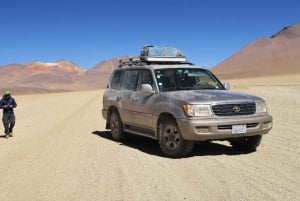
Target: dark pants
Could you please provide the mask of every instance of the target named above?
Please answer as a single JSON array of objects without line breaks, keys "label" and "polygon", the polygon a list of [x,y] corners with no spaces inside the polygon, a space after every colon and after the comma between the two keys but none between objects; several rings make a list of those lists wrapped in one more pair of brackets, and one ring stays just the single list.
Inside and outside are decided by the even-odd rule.
[{"label": "dark pants", "polygon": [[15,117],[14,113],[5,113],[4,112],[3,117],[2,119],[5,130],[5,134],[7,134],[12,133],[14,125],[15,125]]}]

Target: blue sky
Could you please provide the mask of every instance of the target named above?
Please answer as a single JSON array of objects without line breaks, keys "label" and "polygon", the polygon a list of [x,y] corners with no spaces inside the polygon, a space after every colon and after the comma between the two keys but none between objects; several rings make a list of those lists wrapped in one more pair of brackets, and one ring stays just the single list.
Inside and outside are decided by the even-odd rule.
[{"label": "blue sky", "polygon": [[23,64],[33,61],[52,62],[62,59],[73,62],[83,68],[90,68],[102,61],[126,55],[138,55],[142,47],[147,44],[171,46],[179,47],[186,56],[193,63],[207,67],[211,67],[221,62],[254,40],[263,37],[269,37],[284,27],[300,22],[300,4],[298,0],[275,0],[271,1],[257,0],[163,0],[141,1],[130,0],[124,1],[111,0],[105,1],[75,0],[0,0],[0,66],[16,63]]}]

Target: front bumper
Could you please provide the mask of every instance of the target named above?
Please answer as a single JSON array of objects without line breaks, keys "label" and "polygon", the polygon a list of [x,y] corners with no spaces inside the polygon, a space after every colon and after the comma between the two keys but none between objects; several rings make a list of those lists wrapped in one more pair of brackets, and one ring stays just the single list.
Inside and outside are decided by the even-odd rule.
[{"label": "front bumper", "polygon": [[[231,138],[241,137],[246,136],[250,136],[262,134],[267,134],[271,130],[272,126],[272,116],[268,115],[262,115],[264,116],[241,117],[227,118],[205,119],[176,119],[183,138],[186,140],[195,141],[220,140],[225,140]],[[238,134],[232,134],[232,125],[246,125],[246,133]]]}]

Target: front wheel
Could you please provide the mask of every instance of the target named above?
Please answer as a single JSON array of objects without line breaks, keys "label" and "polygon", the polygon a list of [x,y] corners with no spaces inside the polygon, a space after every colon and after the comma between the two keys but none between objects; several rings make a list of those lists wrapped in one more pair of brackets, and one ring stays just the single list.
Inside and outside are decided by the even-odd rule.
[{"label": "front wheel", "polygon": [[119,115],[117,111],[112,111],[112,113],[110,119],[110,126],[112,138],[117,141],[119,141],[125,138],[125,132],[123,130],[123,125]]},{"label": "front wheel", "polygon": [[262,135],[257,135],[255,136],[250,136],[239,138],[229,140],[230,143],[233,148],[237,150],[248,151],[256,151],[257,147],[260,145],[262,137]]},{"label": "front wheel", "polygon": [[187,141],[182,138],[180,131],[175,120],[173,119],[167,118],[160,123],[161,127],[159,142],[161,150],[163,151],[163,153],[170,157],[180,157],[184,156],[188,154],[192,151],[194,144],[193,142]]}]

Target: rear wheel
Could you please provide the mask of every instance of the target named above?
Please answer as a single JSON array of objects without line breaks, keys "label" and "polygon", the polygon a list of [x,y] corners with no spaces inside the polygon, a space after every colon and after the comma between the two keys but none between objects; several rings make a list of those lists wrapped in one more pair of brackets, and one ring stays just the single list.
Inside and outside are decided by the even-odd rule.
[{"label": "rear wheel", "polygon": [[125,138],[125,132],[123,130],[123,125],[119,115],[117,111],[112,111],[112,113],[110,119],[110,126],[112,138],[117,141],[119,141]]},{"label": "rear wheel", "polygon": [[165,154],[170,157],[180,157],[184,156],[188,154],[192,151],[194,144],[193,142],[187,141],[183,139],[179,129],[175,120],[170,118],[168,118],[161,121],[160,126],[161,126],[160,137],[159,141],[160,147],[164,154]]},{"label": "rear wheel", "polygon": [[230,143],[233,148],[238,150],[251,151],[256,151],[257,148],[260,144],[262,137],[262,135],[257,135],[255,136],[251,136],[239,138],[229,140]]}]

